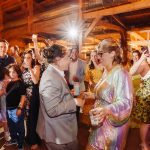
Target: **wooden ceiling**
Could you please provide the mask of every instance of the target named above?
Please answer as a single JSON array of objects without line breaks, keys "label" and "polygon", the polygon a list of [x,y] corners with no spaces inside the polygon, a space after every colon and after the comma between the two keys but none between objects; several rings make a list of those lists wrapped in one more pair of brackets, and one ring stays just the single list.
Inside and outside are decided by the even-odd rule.
[{"label": "wooden ceiling", "polygon": [[128,40],[130,45],[137,44],[137,45],[142,44],[138,41],[145,41],[142,43],[147,44],[147,40],[149,40],[150,20],[150,0],[0,0],[0,36],[9,40],[16,39],[21,39],[25,41],[30,41],[32,33],[37,33],[41,39],[46,38],[54,38],[60,40],[64,39],[69,22],[71,24],[77,22],[76,24],[81,24],[83,30],[82,35],[79,36],[79,44],[83,43],[82,50],[90,50],[95,48],[99,41],[105,38],[112,37],[118,40],[125,38]]}]

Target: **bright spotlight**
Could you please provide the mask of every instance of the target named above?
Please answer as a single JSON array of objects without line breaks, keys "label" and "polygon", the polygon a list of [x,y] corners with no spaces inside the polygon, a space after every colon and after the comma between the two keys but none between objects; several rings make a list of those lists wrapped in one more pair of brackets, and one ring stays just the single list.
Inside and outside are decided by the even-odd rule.
[{"label": "bright spotlight", "polygon": [[79,38],[82,33],[83,26],[83,22],[79,20],[76,20],[78,19],[73,20],[70,18],[71,19],[66,19],[63,24],[61,24],[62,35],[64,39],[70,42],[71,43],[77,43],[79,42]]},{"label": "bright spotlight", "polygon": [[69,38],[73,39],[77,39],[78,35],[79,32],[77,27],[70,27],[70,29],[68,29],[68,33],[67,33]]}]

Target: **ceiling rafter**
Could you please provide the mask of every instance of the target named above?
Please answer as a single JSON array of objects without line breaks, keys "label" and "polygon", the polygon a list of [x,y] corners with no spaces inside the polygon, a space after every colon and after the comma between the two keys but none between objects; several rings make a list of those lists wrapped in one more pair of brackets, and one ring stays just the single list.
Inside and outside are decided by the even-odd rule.
[{"label": "ceiling rafter", "polygon": [[101,17],[99,16],[107,16],[111,15],[120,14],[122,13],[134,11],[148,8],[150,7],[150,3],[149,0],[140,0],[142,1],[133,2],[128,4],[124,4],[119,6],[116,6],[109,8],[98,10],[96,10],[91,12],[87,12],[83,13],[83,17],[86,19],[91,18],[96,18],[97,16]]},{"label": "ceiling rafter", "polygon": [[96,17],[86,31],[84,35],[84,38],[85,40],[88,35],[92,30],[101,18],[102,17]]}]

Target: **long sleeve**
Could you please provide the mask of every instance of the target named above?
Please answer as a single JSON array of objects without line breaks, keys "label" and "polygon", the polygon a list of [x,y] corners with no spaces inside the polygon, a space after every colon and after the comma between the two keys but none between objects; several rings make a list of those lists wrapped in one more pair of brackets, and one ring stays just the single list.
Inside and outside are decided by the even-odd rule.
[{"label": "long sleeve", "polygon": [[110,111],[109,119],[113,125],[117,125],[121,124],[127,120],[128,120],[129,117],[131,112],[132,106],[133,94],[131,81],[129,76],[127,72],[123,70],[119,70],[118,69],[112,78],[113,81],[112,81],[114,88],[114,98],[113,103],[108,106],[108,107]]},{"label": "long sleeve", "polygon": [[61,115],[68,114],[66,113],[71,113],[76,111],[76,105],[74,101],[72,96],[70,95],[69,91],[67,92],[62,96],[63,89],[62,85],[63,86],[60,81],[56,81],[56,79],[52,79],[47,80],[43,83],[43,87],[44,86],[40,92],[40,97],[43,102],[43,104],[47,113],[49,116],[50,117],[55,117]]}]

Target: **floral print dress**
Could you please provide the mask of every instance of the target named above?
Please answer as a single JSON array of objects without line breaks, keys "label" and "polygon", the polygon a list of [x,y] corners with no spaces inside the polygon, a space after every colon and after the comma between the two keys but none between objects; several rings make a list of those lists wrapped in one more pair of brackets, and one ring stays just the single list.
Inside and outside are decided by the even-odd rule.
[{"label": "floral print dress", "polygon": [[[30,71],[29,73],[28,69],[25,69],[22,74],[22,78],[24,82],[26,89],[26,97],[27,99],[26,104],[26,108],[27,112],[30,107],[30,102],[32,98],[33,84],[33,80],[32,82]],[[27,113],[28,115],[28,112]]]},{"label": "floral print dress", "polygon": [[134,118],[138,120],[142,123],[150,124],[150,70],[146,75],[147,76],[146,78],[142,78],[141,82],[142,82],[139,89],[136,91],[137,101],[136,105],[133,111],[133,114]]}]

